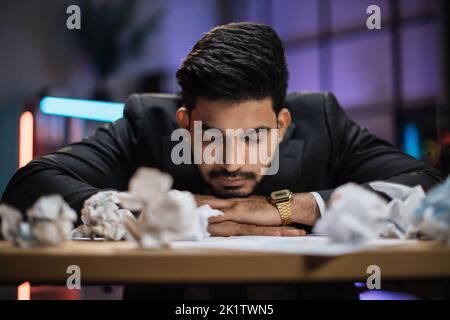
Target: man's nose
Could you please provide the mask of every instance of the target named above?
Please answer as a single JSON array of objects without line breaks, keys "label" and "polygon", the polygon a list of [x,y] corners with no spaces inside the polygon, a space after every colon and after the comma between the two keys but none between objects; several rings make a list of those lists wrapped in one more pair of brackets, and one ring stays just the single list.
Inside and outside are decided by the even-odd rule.
[{"label": "man's nose", "polygon": [[228,172],[231,173],[239,171],[243,166],[243,164],[228,164],[226,163],[221,166]]},{"label": "man's nose", "polygon": [[223,168],[229,172],[233,172],[237,171],[242,168],[245,164],[245,151],[245,145],[241,144],[238,139],[234,138],[235,139],[228,139],[226,143],[224,143],[223,149],[223,153],[224,157],[223,162],[224,163]]}]

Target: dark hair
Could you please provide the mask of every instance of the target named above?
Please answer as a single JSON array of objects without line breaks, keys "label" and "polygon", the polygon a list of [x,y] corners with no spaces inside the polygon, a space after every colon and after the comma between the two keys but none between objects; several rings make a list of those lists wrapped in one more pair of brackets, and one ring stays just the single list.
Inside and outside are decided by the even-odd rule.
[{"label": "dark hair", "polygon": [[271,97],[274,109],[277,113],[283,106],[286,94],[288,77],[288,71],[282,42],[274,30],[270,26],[254,23],[245,22],[241,23],[233,23],[216,27],[204,35],[195,45],[183,62],[176,75],[178,83],[181,87],[183,102],[188,109],[194,109],[198,96],[209,100],[242,101]]}]

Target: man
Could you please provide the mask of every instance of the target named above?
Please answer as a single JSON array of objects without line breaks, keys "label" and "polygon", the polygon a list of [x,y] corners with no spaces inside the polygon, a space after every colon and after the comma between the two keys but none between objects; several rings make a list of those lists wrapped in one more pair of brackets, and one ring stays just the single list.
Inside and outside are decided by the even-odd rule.
[{"label": "man", "polygon": [[[444,179],[437,170],[395,149],[386,142],[375,137],[349,119],[331,94],[290,95],[286,100],[288,72],[282,43],[277,35],[269,26],[251,23],[234,23],[215,28],[201,38],[186,58],[177,73],[177,80],[181,87],[183,106],[173,113],[161,106],[143,108],[139,96],[132,96],[127,103],[124,118],[100,128],[90,137],[47,156],[36,159],[15,174],[3,195],[3,201],[24,210],[42,195],[58,193],[78,212],[88,197],[102,190],[126,190],[130,178],[139,166],[156,167],[173,175],[175,188],[188,190],[196,194],[198,204],[208,204],[225,212],[223,216],[210,219],[209,232],[215,236],[248,235],[295,236],[305,235],[305,231],[290,225],[307,227],[314,225],[324,211],[324,204],[336,186],[352,181],[367,186],[369,181],[382,180],[411,185],[422,185],[426,190]],[[232,161],[175,165],[173,157],[174,143],[169,138],[175,128],[184,128],[194,137],[195,123],[200,123],[203,130],[211,129],[224,134],[229,130],[254,130],[253,141],[247,136],[235,136],[212,155],[220,160],[229,156]],[[237,162],[235,146],[240,145],[246,151],[264,144],[268,145],[272,162],[278,162],[276,174],[264,175],[266,167],[261,161],[250,163],[248,156],[244,162]],[[290,100],[301,101],[300,105],[287,109]],[[276,131],[275,139],[259,133]],[[202,140],[203,148],[209,143]]]}]

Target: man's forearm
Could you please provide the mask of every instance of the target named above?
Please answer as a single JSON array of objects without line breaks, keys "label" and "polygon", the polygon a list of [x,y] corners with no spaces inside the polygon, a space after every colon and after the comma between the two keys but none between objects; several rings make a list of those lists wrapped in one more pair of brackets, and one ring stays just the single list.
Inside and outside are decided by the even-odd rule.
[{"label": "man's forearm", "polygon": [[292,222],[306,225],[310,226],[314,226],[317,221],[320,217],[320,211],[316,201],[314,197],[311,193],[295,193],[291,206],[292,218]]},{"label": "man's forearm", "polygon": [[[263,196],[251,196],[247,198],[236,198],[222,199],[211,196],[201,195],[195,195],[198,206],[207,204],[216,209],[221,210],[224,214],[220,216],[210,218],[209,223],[216,223],[226,221],[232,221],[240,223],[261,226],[280,226],[282,223],[281,217],[276,206],[269,201],[267,197]],[[298,193],[294,195],[291,205],[291,221],[295,223],[311,226],[315,225],[316,221],[320,218],[320,212],[316,201],[314,197],[311,193]]]}]

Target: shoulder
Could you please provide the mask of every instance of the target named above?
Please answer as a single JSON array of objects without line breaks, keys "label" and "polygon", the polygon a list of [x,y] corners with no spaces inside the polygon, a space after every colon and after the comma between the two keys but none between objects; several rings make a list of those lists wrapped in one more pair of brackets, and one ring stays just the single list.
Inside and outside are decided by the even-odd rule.
[{"label": "shoulder", "polygon": [[124,116],[130,119],[141,119],[148,115],[155,115],[162,114],[174,117],[177,108],[181,105],[181,101],[178,95],[166,94],[142,93],[144,94],[133,93],[127,100],[125,105]]},{"label": "shoulder", "polygon": [[294,115],[329,115],[338,112],[342,110],[336,97],[330,92],[294,92],[287,95],[286,100],[286,106]]},{"label": "shoulder", "polygon": [[289,94],[286,98],[286,106],[291,112],[293,122],[297,128],[297,133],[304,137],[306,136],[329,137],[330,133],[343,128],[341,128],[347,121],[347,117],[333,94],[329,92],[295,92]]},{"label": "shoulder", "polygon": [[136,129],[144,127],[147,130],[157,130],[162,134],[167,134],[176,127],[175,115],[177,109],[181,104],[181,100],[178,95],[164,94],[157,94],[149,93],[139,94],[135,93],[128,98],[125,105],[124,114],[124,118],[128,121],[130,125]]}]

